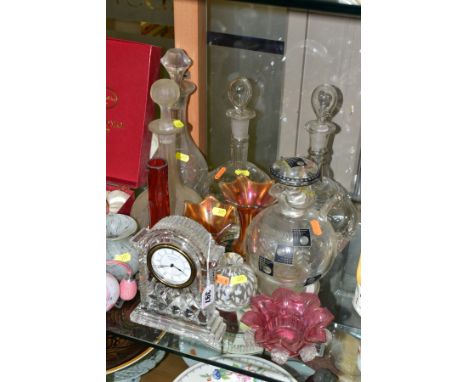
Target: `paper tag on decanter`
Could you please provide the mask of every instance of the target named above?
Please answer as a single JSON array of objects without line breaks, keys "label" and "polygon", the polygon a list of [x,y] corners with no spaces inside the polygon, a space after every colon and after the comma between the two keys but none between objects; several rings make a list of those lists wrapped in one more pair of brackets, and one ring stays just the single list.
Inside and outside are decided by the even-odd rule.
[{"label": "paper tag on decanter", "polygon": [[235,172],[236,175],[242,175],[248,177],[250,174],[249,170],[236,169]]},{"label": "paper tag on decanter", "polygon": [[188,162],[190,158],[189,155],[179,152],[176,152],[176,159],[177,159],[184,162]]},{"label": "paper tag on decanter", "polygon": [[215,293],[213,284],[209,284],[205,289],[202,294],[201,308],[204,309],[206,308],[214,302]]},{"label": "paper tag on decanter", "polygon": [[124,253],[118,255],[115,255],[113,259],[114,260],[122,262],[128,262],[130,261],[132,257],[130,253],[128,252]]},{"label": "paper tag on decanter", "polygon": [[275,275],[274,274],[274,266],[273,261],[270,260],[262,256],[259,256],[258,267],[260,271],[271,276]]},{"label": "paper tag on decanter", "polygon": [[279,244],[281,245],[277,245],[274,261],[278,263],[286,264],[288,265],[292,265],[293,263],[294,254],[294,250],[291,246],[283,245]]},{"label": "paper tag on decanter", "polygon": [[303,247],[307,246],[311,246],[311,239],[310,230],[308,229],[292,229],[293,241],[293,245],[296,246]]}]

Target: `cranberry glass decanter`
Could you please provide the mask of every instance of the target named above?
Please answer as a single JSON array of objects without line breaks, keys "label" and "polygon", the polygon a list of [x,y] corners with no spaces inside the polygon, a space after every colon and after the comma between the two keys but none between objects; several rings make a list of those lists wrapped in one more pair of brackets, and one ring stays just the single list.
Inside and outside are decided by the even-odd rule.
[{"label": "cranberry glass decanter", "polygon": [[257,166],[247,160],[248,156],[249,134],[248,136],[249,121],[256,116],[256,111],[246,108],[252,96],[252,88],[248,78],[241,77],[229,83],[228,93],[228,97],[234,108],[228,110],[226,114],[231,120],[231,129],[232,133],[231,142],[231,157],[229,161],[219,166],[208,174],[208,179],[204,191],[204,196],[211,194],[221,201],[226,201],[225,196],[220,187],[220,183],[229,183],[233,182],[240,177],[244,177],[253,182],[262,183],[270,180],[269,176]]},{"label": "cranberry glass decanter", "polygon": [[328,209],[334,200],[329,201],[320,210],[314,209],[315,199],[313,184],[319,180],[319,168],[314,162],[302,157],[282,158],[275,162],[271,168],[270,173],[278,182],[270,190],[270,194],[277,199],[278,203],[266,208],[255,217],[247,230],[246,249],[249,263],[257,275],[259,292],[270,295],[278,288],[283,287],[299,292],[304,291],[306,286],[314,283],[328,272],[337,254],[337,242],[335,233],[327,218]]},{"label": "cranberry glass decanter", "polygon": [[313,91],[311,100],[313,109],[318,119],[306,123],[305,127],[310,135],[310,146],[308,152],[308,157],[316,163],[320,169],[320,179],[311,186],[315,194],[315,206],[318,210],[328,201],[334,197],[335,203],[328,212],[328,220],[332,225],[337,235],[338,241],[338,251],[341,252],[355,232],[358,222],[358,213],[346,189],[339,183],[333,179],[329,164],[330,160],[328,147],[330,138],[335,132],[337,126],[330,120],[338,111],[341,105],[342,96],[340,89],[328,84],[324,84],[319,86]]},{"label": "cranberry glass decanter", "polygon": [[183,49],[175,48],[167,50],[166,54],[162,57],[161,62],[169,74],[171,79],[175,81],[180,90],[180,96],[177,102],[171,106],[171,110],[172,118],[178,121],[175,126],[182,131],[176,137],[176,155],[183,183],[201,194],[208,175],[208,168],[207,163],[201,152],[194,142],[190,133],[189,125],[187,119],[187,108],[189,97],[197,89],[193,82],[183,79],[187,69],[191,66],[192,61],[188,56]]}]

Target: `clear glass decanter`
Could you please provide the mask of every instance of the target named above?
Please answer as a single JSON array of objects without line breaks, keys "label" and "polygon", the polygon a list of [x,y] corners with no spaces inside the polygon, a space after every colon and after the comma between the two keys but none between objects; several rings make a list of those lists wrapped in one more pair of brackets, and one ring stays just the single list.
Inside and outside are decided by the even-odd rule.
[{"label": "clear glass decanter", "polygon": [[180,170],[183,183],[201,194],[208,175],[208,165],[203,155],[193,140],[191,135],[187,118],[187,108],[189,97],[197,89],[193,82],[183,79],[186,71],[190,66],[193,63],[184,50],[177,48],[168,49],[166,53],[162,58],[161,62],[169,74],[171,79],[175,81],[179,87],[180,91],[180,96],[177,102],[171,108],[172,118],[182,122],[175,125],[182,131],[176,138],[176,152],[177,160]]},{"label": "clear glass decanter", "polygon": [[313,184],[318,181],[320,175],[318,166],[307,158],[297,157],[279,159],[274,163],[270,170],[271,175],[278,181],[270,190],[270,194],[277,199],[278,203],[266,208],[253,219],[247,231],[246,245],[248,262],[257,275],[259,292],[270,295],[278,288],[283,287],[299,292],[304,291],[306,286],[314,283],[326,274],[331,267],[337,254],[337,241],[335,232],[327,217],[328,210],[335,201],[331,200],[324,204],[321,210],[315,209],[315,194],[313,190]]},{"label": "clear glass decanter", "polygon": [[[182,183],[179,169],[176,158],[176,138],[178,134],[181,134],[181,130],[175,126],[175,122],[171,118],[170,107],[179,99],[179,88],[173,80],[165,79],[157,80],[151,87],[150,94],[154,102],[158,104],[161,110],[161,119],[155,120],[149,123],[148,127],[151,132],[157,135],[158,143],[158,147],[152,158],[154,159],[159,158],[164,159],[168,165],[168,179],[170,207],[170,211],[171,215],[183,215],[185,207],[184,202],[198,203],[202,200],[198,193]],[[141,228],[149,227],[150,222],[148,208],[148,189],[147,189],[139,195],[132,208],[132,216],[139,216],[137,220]]]},{"label": "clear glass decanter", "polygon": [[358,221],[358,212],[351,199],[346,189],[339,183],[332,178],[332,174],[329,166],[330,160],[328,147],[330,138],[336,130],[336,125],[330,120],[338,111],[341,105],[342,96],[340,90],[332,85],[326,84],[322,84],[314,89],[311,100],[312,106],[318,120],[312,120],[306,123],[305,127],[310,135],[310,144],[308,152],[308,158],[314,161],[320,167],[320,180],[312,185],[312,188],[315,193],[315,206],[318,210],[333,197],[336,201],[328,213],[328,220],[332,225],[338,237],[338,251],[341,252],[352,237],[357,227]]},{"label": "clear glass decanter", "polygon": [[254,118],[256,114],[254,110],[248,109],[247,106],[252,96],[252,88],[248,78],[241,77],[229,83],[228,93],[228,97],[234,108],[228,110],[226,114],[231,120],[231,129],[232,133],[231,142],[231,157],[229,161],[219,166],[209,173],[206,185],[204,189],[204,196],[210,194],[216,197],[220,201],[226,201],[223,193],[220,188],[220,183],[231,183],[241,176],[245,176],[251,181],[259,183],[269,181],[270,177],[262,170],[252,163],[247,160],[248,154],[249,137],[248,133],[249,125],[249,121]]}]

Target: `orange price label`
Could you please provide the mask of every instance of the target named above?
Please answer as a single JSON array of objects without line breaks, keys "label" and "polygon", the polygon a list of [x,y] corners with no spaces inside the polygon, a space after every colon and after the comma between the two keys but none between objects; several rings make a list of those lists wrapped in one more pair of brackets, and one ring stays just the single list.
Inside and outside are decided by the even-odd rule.
[{"label": "orange price label", "polygon": [[313,232],[315,236],[320,236],[322,235],[322,231],[320,225],[320,224],[317,220],[313,219],[315,220],[311,220],[310,223]]},{"label": "orange price label", "polygon": [[215,178],[217,180],[225,173],[226,169],[226,167],[221,167],[215,175],[214,179]]},{"label": "orange price label", "polygon": [[230,283],[230,278],[228,277],[226,277],[220,274],[217,274],[216,277],[216,283],[225,285],[229,285]]}]

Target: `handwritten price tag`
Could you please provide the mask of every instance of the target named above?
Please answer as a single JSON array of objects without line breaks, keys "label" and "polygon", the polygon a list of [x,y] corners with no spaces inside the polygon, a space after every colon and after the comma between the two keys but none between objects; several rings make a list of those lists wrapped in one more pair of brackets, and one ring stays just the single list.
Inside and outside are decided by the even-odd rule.
[{"label": "handwritten price tag", "polygon": [[201,306],[203,310],[214,302],[214,297],[215,293],[214,290],[214,286],[213,284],[209,284],[211,285],[207,286],[202,294],[202,299]]}]

